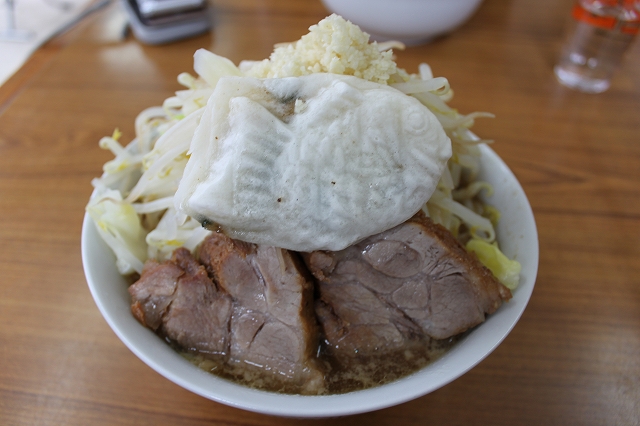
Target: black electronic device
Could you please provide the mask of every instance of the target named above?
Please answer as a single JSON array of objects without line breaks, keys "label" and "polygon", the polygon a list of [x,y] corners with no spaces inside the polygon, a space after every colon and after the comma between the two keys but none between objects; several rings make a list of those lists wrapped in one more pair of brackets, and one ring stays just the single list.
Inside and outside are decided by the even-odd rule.
[{"label": "black electronic device", "polygon": [[210,10],[205,0],[121,0],[128,15],[130,26],[136,38],[147,44],[163,44],[201,34],[209,30],[211,26]]}]

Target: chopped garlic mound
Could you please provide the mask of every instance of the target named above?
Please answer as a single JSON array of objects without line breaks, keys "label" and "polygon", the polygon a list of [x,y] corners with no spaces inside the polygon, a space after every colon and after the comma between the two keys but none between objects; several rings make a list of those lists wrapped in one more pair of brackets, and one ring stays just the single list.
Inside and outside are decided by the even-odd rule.
[{"label": "chopped garlic mound", "polygon": [[[333,14],[309,28],[310,32],[299,40],[290,44],[276,48],[269,58],[258,62],[243,62],[240,67],[247,76],[263,78],[297,77],[317,73],[329,73],[354,76],[366,80],[382,84],[388,84],[391,78],[400,71],[393,60],[391,51],[380,52],[376,42],[369,43],[369,35],[355,25],[336,14]],[[407,72],[401,71],[401,75],[405,76]]]}]

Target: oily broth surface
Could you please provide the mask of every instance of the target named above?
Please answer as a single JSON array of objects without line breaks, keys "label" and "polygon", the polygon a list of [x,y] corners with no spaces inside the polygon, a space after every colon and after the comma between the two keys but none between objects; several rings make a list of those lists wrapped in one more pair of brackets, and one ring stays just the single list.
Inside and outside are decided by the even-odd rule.
[{"label": "oily broth surface", "polygon": [[[378,357],[372,356],[363,357],[355,355],[348,364],[341,363],[328,352],[327,348],[322,345],[319,349],[319,363],[325,367],[325,388],[320,394],[340,394],[377,387],[400,379],[418,371],[436,360],[446,353],[465,333],[445,340],[423,339],[414,342],[404,349]],[[292,386],[277,380],[272,380],[267,376],[238,365],[228,365],[218,360],[206,357],[202,354],[184,350],[172,345],[184,358],[201,369],[217,376],[251,388],[286,394],[298,394],[301,390],[296,386]]]}]

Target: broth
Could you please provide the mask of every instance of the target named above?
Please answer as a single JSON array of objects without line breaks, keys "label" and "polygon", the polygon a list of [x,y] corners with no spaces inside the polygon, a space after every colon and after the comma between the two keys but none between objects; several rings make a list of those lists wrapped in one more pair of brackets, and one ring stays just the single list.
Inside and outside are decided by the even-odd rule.
[{"label": "broth", "polygon": [[[341,362],[330,354],[325,345],[320,346],[318,359],[325,368],[325,388],[321,394],[340,394],[377,387],[400,379],[416,372],[438,359],[450,349],[465,333],[445,340],[423,339],[413,342],[404,349],[380,356],[354,357],[347,363]],[[219,377],[256,389],[287,394],[295,394],[300,393],[298,387],[287,384],[240,364],[234,364],[230,365],[218,360],[206,357],[202,354],[185,350],[172,345],[187,360],[198,367]]]}]

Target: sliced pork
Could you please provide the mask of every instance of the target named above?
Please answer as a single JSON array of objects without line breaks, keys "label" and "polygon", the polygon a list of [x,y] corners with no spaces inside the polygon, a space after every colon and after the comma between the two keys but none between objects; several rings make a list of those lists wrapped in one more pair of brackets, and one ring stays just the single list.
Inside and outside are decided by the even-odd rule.
[{"label": "sliced pork", "polygon": [[133,314],[141,322],[186,350],[213,360],[222,376],[267,389],[292,393],[312,394],[349,391],[393,380],[421,368],[453,344],[454,339],[449,339],[481,323],[512,295],[477,259],[463,248],[447,230],[420,214],[405,223],[338,252],[321,251],[299,254],[281,249],[233,240],[221,232],[213,232],[199,247],[197,260],[186,248],[177,249],[168,262],[148,261],[139,280],[130,287]]},{"label": "sliced pork", "polygon": [[337,356],[352,356],[356,354],[383,354],[395,351],[406,342],[410,342],[418,336],[425,336],[435,339],[445,339],[463,332],[483,322],[486,315],[494,312],[511,294],[474,256],[469,254],[446,229],[434,223],[420,213],[407,222],[382,233],[370,237],[340,252],[319,251],[304,255],[306,264],[318,281],[320,298],[316,303],[316,310],[330,350]]},{"label": "sliced pork", "polygon": [[214,233],[207,238],[200,247],[199,256],[211,276],[234,300],[231,322],[230,361],[243,371],[259,370],[273,372],[273,377],[285,380],[287,385],[296,384],[306,393],[316,393],[323,387],[323,376],[316,359],[319,337],[313,307],[313,286],[308,273],[294,254],[288,251],[268,246],[258,246],[234,240],[221,233]]},{"label": "sliced pork", "polygon": [[232,311],[232,299],[226,294],[220,292],[208,276],[206,269],[195,260],[187,249],[181,248],[174,251],[171,260],[161,264],[152,260],[146,263],[139,280],[128,288],[132,298],[132,313],[142,323],[164,335],[186,350],[201,353],[209,357],[227,359],[229,351],[229,336],[228,325]]}]

